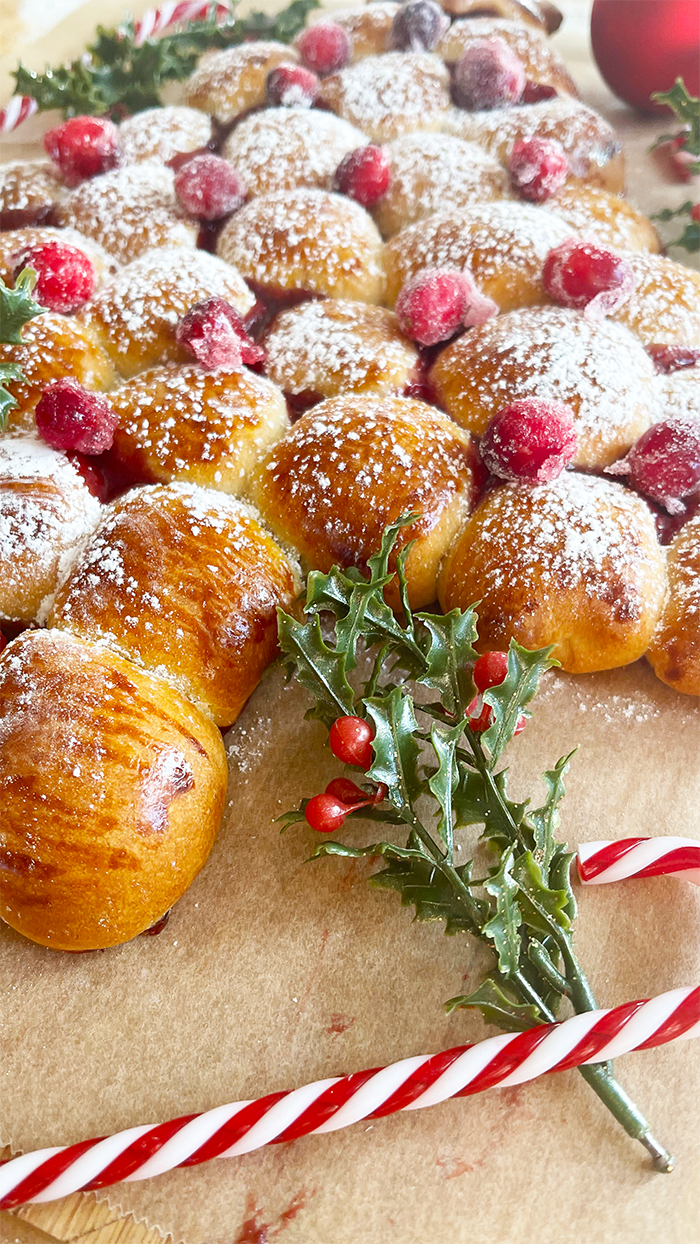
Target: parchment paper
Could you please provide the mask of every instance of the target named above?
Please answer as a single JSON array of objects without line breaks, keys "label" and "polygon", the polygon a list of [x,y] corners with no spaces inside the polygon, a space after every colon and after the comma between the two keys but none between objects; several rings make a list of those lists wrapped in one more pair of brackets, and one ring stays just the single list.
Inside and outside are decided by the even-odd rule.
[{"label": "parchment paper", "polygon": [[[478,982],[485,960],[468,938],[445,938],[439,925],[416,925],[394,896],[371,891],[364,882],[373,866],[344,861],[304,863],[317,837],[301,826],[280,837],[273,819],[338,773],[316,723],[304,723],[305,693],[271,670],[227,739],[231,765],[229,807],[212,857],[159,936],[102,953],[68,957],[39,948],[0,924],[0,1141],[22,1150],[74,1141],[477,1039],[491,1031],[469,1012],[445,1017],[442,1002]],[[679,1163],[672,1177],[651,1174],[642,1149],[623,1134],[576,1072],[353,1128],[105,1191],[100,1197],[191,1244],[399,1244],[700,1244],[700,1042],[624,1057],[617,1073]],[[579,743],[569,778],[562,833],[571,842],[636,834],[700,835],[700,703],[664,688],[644,663],[589,678],[548,675],[532,721],[510,750],[514,792],[537,794],[538,774]],[[700,890],[671,878],[581,890],[577,945],[601,1006],[700,982]],[[368,841],[359,822],[345,826],[349,841]]]}]

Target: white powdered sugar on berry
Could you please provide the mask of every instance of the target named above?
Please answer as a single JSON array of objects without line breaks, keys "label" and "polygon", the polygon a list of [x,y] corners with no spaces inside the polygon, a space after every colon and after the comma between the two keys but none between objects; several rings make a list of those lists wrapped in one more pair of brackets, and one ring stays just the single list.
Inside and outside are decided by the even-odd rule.
[{"label": "white powdered sugar on berry", "polygon": [[128,165],[148,161],[165,163],[177,155],[206,147],[212,137],[211,120],[204,112],[182,105],[172,105],[144,110],[126,119],[119,125],[119,142],[121,162]]},{"label": "white powdered sugar on berry", "polygon": [[452,107],[444,116],[441,127],[444,131],[482,145],[502,162],[506,162],[515,141],[536,136],[554,138],[560,142],[568,156],[572,172],[577,176],[585,177],[590,168],[601,168],[620,151],[620,146],[610,125],[594,110],[574,99],[563,97],[531,104],[471,112]]},{"label": "white powdered sugar on berry", "polygon": [[325,80],[322,86],[321,97],[329,107],[365,132],[373,141],[384,142],[410,131],[437,129],[449,103],[448,91],[449,75],[441,59],[430,53],[391,52],[378,56],[369,56]]},{"label": "white powdered sugar on berry", "polygon": [[449,65],[457,62],[475,39],[488,39],[499,37],[505,41],[523,63],[528,80],[541,84],[550,85],[561,93],[575,96],[579,93],[562,60],[542,34],[516,21],[486,17],[469,17],[464,20],[453,22],[435,50]]},{"label": "white powdered sugar on berry", "polygon": [[224,145],[222,153],[236,168],[250,193],[257,195],[298,187],[313,186],[330,189],[337,166],[347,153],[366,144],[366,137],[359,129],[331,113],[305,108],[284,107],[256,113],[245,119],[234,129]]}]

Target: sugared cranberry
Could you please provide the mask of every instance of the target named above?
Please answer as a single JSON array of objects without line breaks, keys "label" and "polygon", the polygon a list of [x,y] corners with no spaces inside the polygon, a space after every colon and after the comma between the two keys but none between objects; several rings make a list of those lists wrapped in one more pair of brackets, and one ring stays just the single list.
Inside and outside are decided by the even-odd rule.
[{"label": "sugared cranberry", "polygon": [[331,74],[341,69],[349,62],[351,47],[349,37],[344,28],[334,21],[323,21],[315,24],[303,31],[296,41],[296,46],[302,60],[306,66],[320,76]]},{"label": "sugared cranberry", "polygon": [[561,144],[556,139],[535,137],[515,142],[509,160],[509,173],[511,184],[516,191],[524,198],[534,202],[544,202],[560,189],[566,181],[569,170],[568,158]]},{"label": "sugared cranberry", "polygon": [[421,345],[429,346],[448,339],[462,326],[473,326],[483,323],[498,311],[496,305],[477,290],[470,273],[443,269],[431,269],[425,268],[404,284],[396,302],[396,314],[400,326],[405,333]]},{"label": "sugared cranberry", "polygon": [[74,186],[83,180],[107,172],[119,163],[119,139],[117,127],[105,117],[78,116],[70,119],[47,132],[43,139],[45,150],[58,165],[67,186]]},{"label": "sugared cranberry", "polygon": [[700,491],[700,420],[680,416],[654,425],[643,434],[624,459],[605,469],[609,474],[626,475],[630,483],[641,492],[663,505],[672,515],[684,511],[683,499]]},{"label": "sugared cranberry", "polygon": [[555,98],[557,93],[555,88],[551,85],[527,80],[519,102],[523,104],[531,104],[554,98]]},{"label": "sugared cranberry", "polygon": [[528,398],[513,402],[499,411],[489,422],[481,442],[481,452],[484,462],[492,473],[512,483],[544,484],[553,481],[573,459],[576,449],[576,437],[572,412],[569,407],[559,402],[547,399]]},{"label": "sugared cranberry", "polygon": [[354,716],[339,717],[332,725],[329,734],[329,743],[332,753],[345,764],[358,766],[364,770],[368,770],[373,762],[372,740],[374,735],[371,725],[362,718]]},{"label": "sugared cranberry", "polygon": [[27,266],[37,272],[37,281],[33,292],[35,298],[43,307],[52,312],[69,313],[77,310],[89,300],[94,292],[96,281],[95,267],[89,257],[77,248],[58,241],[51,241],[27,248],[20,253],[14,263],[14,279]]},{"label": "sugared cranberry", "polygon": [[320,88],[320,80],[313,71],[303,66],[291,63],[279,65],[268,74],[266,81],[266,94],[268,103],[273,106],[309,108],[316,102]]},{"label": "sugared cranberry", "polygon": [[264,350],[248,336],[241,316],[228,302],[218,297],[211,297],[193,306],[179,322],[176,329],[176,341],[186,350],[195,357],[200,364],[210,370],[240,371],[243,364],[252,365],[264,361]]},{"label": "sugared cranberry", "polygon": [[481,655],[476,662],[472,674],[474,684],[478,691],[482,693],[491,687],[501,684],[506,678],[508,671],[508,652],[493,649]]},{"label": "sugared cranberry", "polygon": [[572,238],[551,249],[546,258],[543,269],[543,284],[546,291],[555,301],[565,306],[583,308],[587,318],[598,318],[612,313],[627,301],[634,289],[634,274],[629,262],[610,249],[589,241]]},{"label": "sugared cranberry", "polygon": [[247,190],[238,172],[228,161],[212,153],[196,155],[182,166],[175,175],[174,182],[175,193],[183,209],[189,214],[208,221],[218,220],[238,210],[244,202]]},{"label": "sugared cranberry", "polygon": [[461,107],[471,110],[487,110],[515,103],[521,97],[526,81],[523,62],[502,38],[496,37],[477,39],[470,43],[454,70],[454,84],[457,101]]},{"label": "sugared cranberry", "polygon": [[433,0],[407,0],[398,10],[393,19],[390,37],[391,46],[396,49],[417,52],[431,52],[449,27],[449,19],[440,5]]},{"label": "sugared cranberry", "polygon": [[365,207],[372,207],[381,200],[388,190],[391,176],[389,162],[381,146],[369,145],[350,152],[341,161],[334,176],[334,188],[355,200]]},{"label": "sugared cranberry", "polygon": [[64,378],[53,382],[45,388],[35,410],[36,427],[41,437],[53,448],[66,451],[75,451],[89,455],[97,455],[110,448],[118,422],[118,416],[104,396],[86,390],[72,379]]},{"label": "sugared cranberry", "polygon": [[670,373],[683,369],[693,367],[700,361],[700,349],[694,347],[669,344],[651,344],[646,347],[648,353],[651,357],[657,372],[662,373]]}]

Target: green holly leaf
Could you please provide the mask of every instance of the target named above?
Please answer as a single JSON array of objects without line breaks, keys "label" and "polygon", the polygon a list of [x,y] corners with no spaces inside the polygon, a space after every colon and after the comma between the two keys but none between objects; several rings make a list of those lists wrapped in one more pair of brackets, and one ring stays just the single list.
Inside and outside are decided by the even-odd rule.
[{"label": "green holly leaf", "polygon": [[389,802],[402,811],[409,810],[421,792],[421,782],[418,771],[418,746],[415,736],[419,730],[412,699],[402,687],[391,689],[388,695],[369,698],[363,701],[376,729],[373,744],[375,758],[367,776],[373,781],[387,785]]},{"label": "green holly leaf", "polygon": [[[683,149],[696,156],[700,157],[700,98],[692,96],[688,91],[682,78],[678,77],[670,90],[663,92],[655,92],[650,98],[655,102],[670,107],[684,127],[682,133],[684,134]],[[694,172],[700,172],[700,161],[698,167]]]},{"label": "green holly leaf", "polygon": [[21,367],[16,364],[10,364],[0,363],[0,433],[6,430],[8,411],[17,405],[17,401],[5,386],[12,381],[21,381],[24,377]]},{"label": "green holly leaf", "polygon": [[484,890],[496,900],[496,911],[489,921],[483,925],[481,931],[482,935],[493,942],[498,956],[499,973],[506,979],[517,972],[521,949],[521,937],[519,931],[521,920],[521,912],[515,897],[518,892],[518,885],[510,874],[513,863],[513,847],[502,856],[500,866],[484,884]]},{"label": "green holly leaf", "polygon": [[557,844],[549,869],[549,886],[556,892],[563,892],[566,896],[566,902],[563,909],[571,924],[577,915],[577,905],[571,882],[571,864],[575,857],[575,853],[568,850],[565,844]]},{"label": "green holly leaf", "polygon": [[439,762],[438,768],[428,780],[428,786],[440,806],[441,815],[438,827],[446,847],[448,860],[451,864],[453,857],[453,832],[454,828],[453,809],[453,794],[459,780],[459,773],[456,758],[456,749],[467,723],[463,721],[453,728],[443,728],[434,723],[431,728],[431,739],[435,753]]},{"label": "green holly leaf", "polygon": [[551,933],[553,925],[565,930],[570,928],[571,922],[567,913],[568,895],[564,889],[553,890],[544,882],[540,866],[533,856],[532,852],[528,851],[515,859],[512,868],[512,875],[520,891],[520,905],[523,919],[529,929],[539,936]]},{"label": "green holly leaf", "polygon": [[426,668],[420,675],[421,683],[438,691],[445,708],[452,713],[456,713],[469,702],[473,694],[471,668],[478,657],[473,645],[477,637],[476,615],[472,609],[463,611],[455,609],[444,616],[420,612],[416,616],[427,630],[429,642],[427,652],[423,646]]},{"label": "green holly leaf", "polygon": [[353,715],[355,708],[353,693],[346,676],[346,656],[344,652],[337,652],[326,644],[321,633],[320,621],[317,616],[307,623],[301,623],[278,608],[278,633],[283,662],[289,671],[295,674],[299,682],[314,696],[315,705],[308,715],[320,718],[329,727],[338,716]]},{"label": "green holly leaf", "polygon": [[525,707],[536,694],[542,674],[559,663],[550,656],[554,645],[537,651],[530,651],[520,646],[515,640],[511,640],[508,655],[508,672],[503,682],[484,692],[483,700],[493,708],[494,722],[482,736],[482,745],[491,758],[491,768],[495,765],[507,744],[512,738]]},{"label": "green holly leaf", "polygon": [[0,277],[0,342],[7,344],[22,344],[22,327],[32,319],[43,313],[45,309],[31,297],[37,278],[36,272],[30,268],[24,268],[15,279],[14,288],[9,288]]},{"label": "green holly leaf", "polygon": [[558,760],[553,770],[546,771],[543,775],[548,794],[544,805],[530,812],[528,817],[533,829],[534,849],[533,854],[536,861],[540,864],[544,878],[549,879],[549,868],[557,844],[555,835],[560,823],[559,805],[565,794],[564,776],[569,769],[571,759],[577,749],[575,749],[566,756]]},{"label": "green holly leaf", "polygon": [[507,1032],[520,1032],[536,1026],[541,1020],[537,1006],[520,1003],[491,978],[487,977],[478,988],[468,995],[460,995],[449,1000],[445,1005],[446,1012],[450,1013],[457,1009],[479,1009],[486,1023],[496,1025]]}]

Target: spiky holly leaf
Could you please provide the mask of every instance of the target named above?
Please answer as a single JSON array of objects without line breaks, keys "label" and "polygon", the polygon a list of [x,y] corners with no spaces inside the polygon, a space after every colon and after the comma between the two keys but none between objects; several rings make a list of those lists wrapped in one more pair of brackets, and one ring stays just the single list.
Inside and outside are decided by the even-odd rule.
[{"label": "spiky holly leaf", "polygon": [[533,854],[536,861],[540,864],[544,878],[549,879],[549,867],[557,845],[555,835],[560,823],[559,805],[565,794],[564,776],[569,768],[571,759],[577,749],[573,749],[567,756],[558,759],[554,769],[544,772],[543,777],[548,792],[545,803],[540,807],[530,812],[528,817],[533,829],[534,849]]},{"label": "spiky holly leaf", "polygon": [[21,381],[24,377],[21,367],[16,364],[10,364],[0,363],[0,433],[6,430],[8,411],[17,405],[17,400],[6,387],[7,383],[14,381]]},{"label": "spiky holly leaf", "polygon": [[452,713],[457,712],[460,704],[468,703],[473,694],[471,674],[471,668],[478,656],[473,646],[477,637],[476,616],[472,609],[464,611],[455,609],[444,615],[421,613],[415,615],[428,632],[429,640],[427,648],[423,645],[426,667],[420,676],[421,683],[438,691],[445,708]]},{"label": "spiky holly leaf", "polygon": [[439,804],[441,814],[438,828],[446,847],[448,861],[451,863],[453,858],[453,834],[454,828],[453,795],[459,781],[459,773],[456,757],[457,746],[467,724],[463,721],[453,728],[443,728],[434,723],[431,728],[431,739],[436,756],[439,762],[437,770],[431,775],[428,781],[429,788]]},{"label": "spiky holly leaf", "polygon": [[482,936],[493,942],[498,958],[498,966],[501,976],[506,979],[517,973],[521,949],[521,939],[519,928],[521,921],[521,913],[516,898],[519,887],[511,875],[513,860],[513,848],[511,847],[501,858],[500,866],[484,884],[484,890],[495,899],[496,909],[490,920],[483,925],[481,930]]},{"label": "spiky holly leaf", "polygon": [[[682,78],[678,77],[670,90],[663,92],[655,92],[651,97],[654,102],[670,107],[684,127],[680,133],[683,137],[682,149],[699,158],[687,167],[692,175],[700,173],[700,98],[692,96],[688,91]],[[679,135],[663,135],[657,142],[664,142]]]},{"label": "spiky holly leaf", "polygon": [[386,696],[373,697],[364,701],[368,713],[374,724],[375,734],[373,742],[374,760],[368,774],[372,781],[386,785],[390,802],[402,812],[411,810],[413,804],[421,792],[421,782],[418,771],[418,747],[415,736],[418,730],[412,699],[403,688],[396,687]]},{"label": "spiky holly leaf", "polygon": [[478,988],[468,995],[460,995],[449,1000],[445,1005],[446,1012],[450,1013],[457,1009],[479,1009],[486,1023],[494,1024],[507,1032],[519,1032],[527,1030],[541,1022],[541,1018],[536,1006],[519,1002],[488,976]]},{"label": "spiky holly leaf", "polygon": [[320,621],[317,616],[307,623],[301,623],[278,608],[278,632],[283,661],[289,671],[295,674],[299,682],[314,696],[315,704],[308,714],[319,718],[329,726],[340,716],[351,715],[355,712],[354,696],[346,675],[346,660],[345,653],[337,651],[326,644],[321,633]]},{"label": "spiky holly leaf", "polygon": [[22,344],[22,328],[28,322],[46,310],[31,297],[37,278],[36,272],[30,268],[24,268],[16,278],[13,288],[9,288],[0,277],[0,342],[7,344]]},{"label": "spiky holly leaf", "polygon": [[493,710],[494,722],[482,736],[482,744],[490,756],[492,766],[496,763],[507,744],[513,737],[526,705],[531,701],[537,691],[542,674],[559,663],[550,656],[554,645],[535,651],[530,651],[520,646],[515,640],[511,640],[508,655],[508,672],[503,682],[486,690],[483,696],[484,700]]},{"label": "spiky holly leaf", "polygon": [[564,889],[554,891],[545,883],[540,866],[534,858],[531,852],[527,851],[515,859],[512,868],[512,875],[520,891],[520,905],[523,918],[528,928],[538,936],[551,933],[553,925],[565,930],[569,929],[571,922],[567,913],[568,895]]}]

